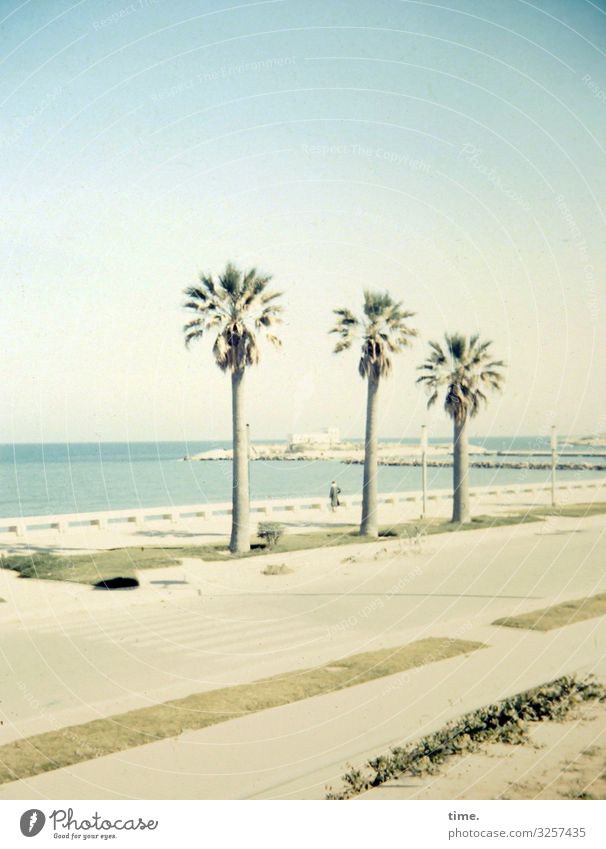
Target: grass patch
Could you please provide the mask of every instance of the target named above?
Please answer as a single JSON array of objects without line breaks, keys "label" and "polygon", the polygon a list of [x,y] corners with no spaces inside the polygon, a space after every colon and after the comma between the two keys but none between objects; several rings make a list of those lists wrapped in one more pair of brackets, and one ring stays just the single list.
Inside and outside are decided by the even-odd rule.
[{"label": "grass patch", "polygon": [[290,574],[295,571],[289,567],[284,562],[279,564],[269,564],[262,570],[262,574],[268,576],[277,576],[281,575]]},{"label": "grass patch", "polygon": [[511,698],[469,713],[438,731],[404,747],[394,747],[389,753],[370,760],[362,768],[353,768],[342,777],[343,785],[339,790],[327,789],[327,799],[347,799],[402,775],[418,776],[437,773],[442,765],[454,756],[478,751],[482,744],[497,742],[509,744],[523,744],[529,741],[528,726],[531,722],[564,719],[576,705],[593,700],[606,701],[606,689],[591,676],[580,681],[573,677],[564,676],[548,684],[526,691]]},{"label": "grass patch", "polygon": [[530,511],[533,515],[542,516],[573,518],[584,518],[598,515],[602,515],[606,513],[606,502],[592,502],[558,506],[554,507],[534,508]]},{"label": "grass patch", "polygon": [[[75,555],[58,555],[42,552],[29,555],[10,555],[0,559],[0,567],[15,570],[23,577],[93,584],[119,577],[134,577],[137,570],[178,565],[185,558],[197,558],[210,562],[225,561],[268,554],[266,547],[255,548],[244,555],[233,555],[224,543],[204,545],[160,547],[127,547]],[[428,519],[394,525],[383,529],[380,533],[381,537],[405,539],[418,543],[424,536],[462,530],[477,530],[515,524],[542,521],[538,516],[520,513],[495,517],[480,516],[465,524],[455,524],[443,519]],[[360,536],[357,526],[295,534],[284,534],[271,549],[271,553],[282,553],[355,544],[377,543],[376,539]]]},{"label": "grass patch", "polygon": [[[463,524],[456,524],[444,519],[432,518],[387,526],[379,530],[379,538],[400,539],[418,541],[425,536],[456,531],[478,530],[508,525],[541,521],[538,516],[530,516],[525,513],[493,517],[489,516],[478,516],[469,523]],[[343,528],[284,535],[271,551],[277,553],[346,545],[376,543],[376,539],[360,536],[357,526]],[[231,555],[227,554],[224,546],[209,546],[209,550],[204,559],[222,559]],[[249,556],[255,556],[256,552],[252,551]]]},{"label": "grass patch", "polygon": [[40,734],[0,746],[0,784],[30,777],[46,772],[203,728],[249,714],[319,695],[330,693],[441,660],[470,652],[484,647],[482,643],[444,638],[427,638],[398,648],[384,649],[350,656],[323,666],[282,674],[254,682],[201,693],[101,719]]},{"label": "grass patch", "polygon": [[543,631],[547,631],[593,618],[606,615],[606,592],[593,596],[569,601],[516,616],[505,617],[496,620],[491,624],[500,626]]},{"label": "grass patch", "polygon": [[29,555],[9,555],[0,559],[0,568],[15,570],[23,578],[36,578],[60,581],[70,581],[93,585],[101,581],[106,581],[121,577],[134,579],[137,568],[158,568],[177,564],[180,559],[171,557],[168,551],[150,548],[124,548],[77,555],[58,555],[42,552]]}]

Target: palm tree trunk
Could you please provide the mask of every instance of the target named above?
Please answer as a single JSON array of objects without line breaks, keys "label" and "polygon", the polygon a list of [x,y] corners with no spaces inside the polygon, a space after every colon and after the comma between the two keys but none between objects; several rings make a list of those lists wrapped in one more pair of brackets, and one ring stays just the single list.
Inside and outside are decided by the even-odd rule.
[{"label": "palm tree trunk", "polygon": [[244,369],[239,369],[232,372],[232,421],[233,471],[232,494],[232,521],[231,538],[229,548],[233,553],[244,553],[250,551],[250,523],[247,434],[244,411],[244,394],[243,389]]},{"label": "palm tree trunk", "polygon": [[455,419],[454,424],[453,465],[453,511],[452,522],[467,523],[471,521],[469,487],[469,458],[468,451],[467,418],[459,424]]},{"label": "palm tree trunk", "polygon": [[378,448],[377,423],[379,378],[370,374],[368,378],[365,447],[362,512],[360,530],[360,535],[378,538],[377,482],[378,466]]}]

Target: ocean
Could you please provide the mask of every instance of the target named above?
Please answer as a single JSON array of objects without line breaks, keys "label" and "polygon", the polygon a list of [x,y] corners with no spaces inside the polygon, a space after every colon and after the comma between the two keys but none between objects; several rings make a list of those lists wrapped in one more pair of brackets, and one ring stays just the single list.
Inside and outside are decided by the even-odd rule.
[{"label": "ocean", "polygon": [[[229,501],[231,497],[231,465],[230,461],[182,462],[182,457],[215,448],[231,447],[226,442],[175,442],[0,444],[0,517],[11,517],[195,504]],[[304,462],[256,461],[251,463],[251,495],[253,499],[297,497],[327,494],[330,481],[336,479],[344,494],[360,493],[362,481],[362,466],[328,461]],[[548,482],[549,470],[491,469],[471,469],[471,486]],[[419,467],[379,467],[379,487],[382,492],[419,490],[421,484]],[[491,438],[470,440],[491,450],[546,451],[550,441],[541,437]],[[428,468],[428,488],[445,488],[451,486],[451,468]],[[604,478],[604,472],[558,471],[558,481]],[[396,440],[412,444],[418,441],[412,440]],[[580,455],[579,460],[596,461]],[[431,441],[443,443],[446,438]]]}]

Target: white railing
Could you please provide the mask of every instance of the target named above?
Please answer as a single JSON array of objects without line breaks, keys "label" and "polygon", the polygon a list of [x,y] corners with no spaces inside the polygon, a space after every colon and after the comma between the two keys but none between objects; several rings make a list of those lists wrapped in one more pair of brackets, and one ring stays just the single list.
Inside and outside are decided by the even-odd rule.
[{"label": "white railing", "polygon": [[[0,533],[12,533],[22,537],[27,532],[54,529],[61,533],[80,528],[95,528],[105,530],[112,526],[130,524],[139,528],[147,524],[160,521],[176,524],[193,519],[206,519],[221,518],[232,514],[231,502],[165,507],[151,507],[97,512],[0,518]],[[265,499],[251,502],[251,513],[278,518],[286,514],[313,511],[324,511],[329,509],[328,499],[318,496],[285,499]],[[500,487],[476,487],[471,489],[471,498],[479,498],[551,491],[550,485],[540,484],[534,485],[514,484]],[[422,491],[410,491],[379,494],[379,504],[396,505],[402,503],[421,502]],[[606,486],[603,481],[559,484],[557,490],[596,488]],[[453,496],[450,489],[434,489],[427,492],[428,501],[446,500]],[[340,496],[340,503],[344,508],[361,504],[361,495]]]}]

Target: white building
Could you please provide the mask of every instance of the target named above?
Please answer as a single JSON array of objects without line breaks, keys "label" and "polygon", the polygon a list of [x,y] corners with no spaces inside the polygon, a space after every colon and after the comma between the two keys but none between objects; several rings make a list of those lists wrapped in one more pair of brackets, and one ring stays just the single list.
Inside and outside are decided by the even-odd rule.
[{"label": "white building", "polygon": [[320,432],[312,433],[292,433],[288,435],[288,446],[289,450],[301,450],[307,448],[331,448],[340,444],[340,433],[338,428],[330,427]]}]

